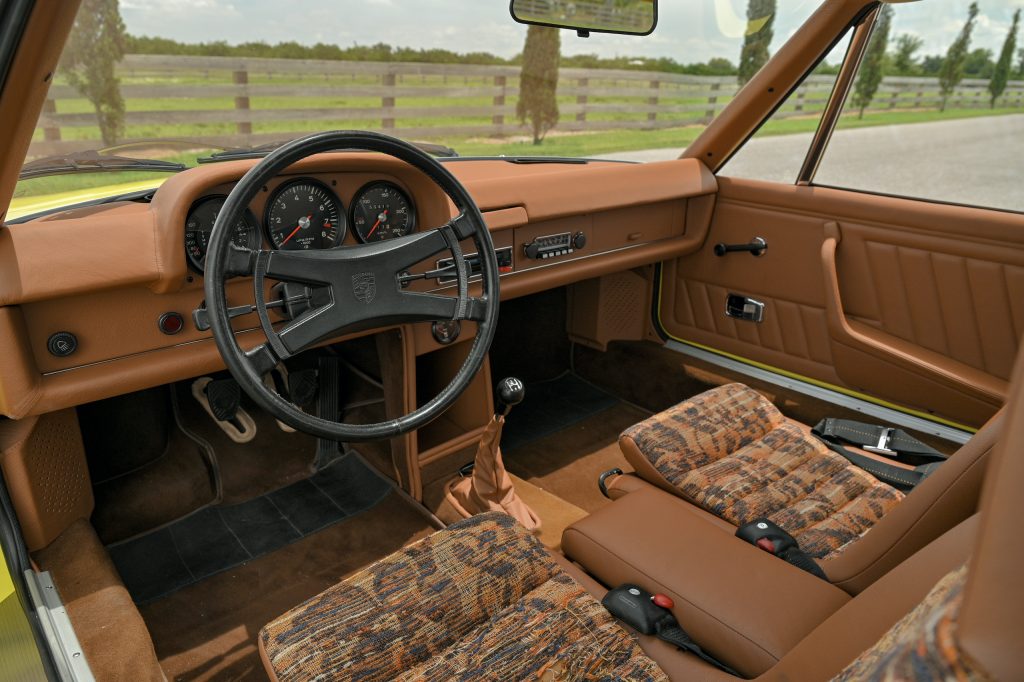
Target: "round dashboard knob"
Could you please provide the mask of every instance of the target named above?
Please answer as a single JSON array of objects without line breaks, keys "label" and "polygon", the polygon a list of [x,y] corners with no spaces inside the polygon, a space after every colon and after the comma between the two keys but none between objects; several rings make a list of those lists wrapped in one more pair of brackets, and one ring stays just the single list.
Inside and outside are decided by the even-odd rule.
[{"label": "round dashboard knob", "polygon": [[61,331],[53,334],[48,338],[47,344],[47,348],[50,353],[57,357],[66,357],[71,355],[77,350],[78,342],[76,337],[73,333],[65,331]]}]

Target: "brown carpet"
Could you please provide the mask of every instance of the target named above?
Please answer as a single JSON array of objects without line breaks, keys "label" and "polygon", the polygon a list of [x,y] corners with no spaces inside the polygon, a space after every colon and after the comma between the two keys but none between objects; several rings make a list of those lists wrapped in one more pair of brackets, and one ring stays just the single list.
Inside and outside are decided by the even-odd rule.
[{"label": "brown carpet", "polygon": [[256,406],[245,396],[242,400],[242,406],[253,419],[257,427],[256,436],[251,442],[239,444],[232,440],[205,411],[191,393],[191,382],[181,382],[175,386],[178,398],[180,420],[183,427],[210,445],[216,455],[223,486],[223,503],[231,504],[247,500],[311,475],[317,439],[304,433],[283,431],[272,416]]},{"label": "brown carpet", "polygon": [[152,635],[158,658],[170,680],[266,680],[256,646],[256,635],[264,624],[363,567],[432,531],[425,518],[396,494],[392,494],[370,511],[339,523],[273,553],[184,589],[139,609]]},{"label": "brown carpet", "polygon": [[599,475],[605,471],[617,467],[627,471],[631,469],[617,446],[619,432],[650,415],[646,412],[624,402],[558,432],[530,442],[522,447],[505,453],[506,466],[510,472],[590,513],[609,502],[600,492],[597,484]]}]

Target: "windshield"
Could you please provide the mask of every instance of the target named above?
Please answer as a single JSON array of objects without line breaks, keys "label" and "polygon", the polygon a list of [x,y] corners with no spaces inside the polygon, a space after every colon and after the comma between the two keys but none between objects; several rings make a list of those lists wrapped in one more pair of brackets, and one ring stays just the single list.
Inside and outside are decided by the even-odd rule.
[{"label": "windshield", "polygon": [[[519,25],[509,16],[507,3],[464,0],[338,2],[334,0],[298,0],[286,7],[272,0],[84,0],[53,82],[26,162],[35,163],[35,176],[20,181],[13,210],[23,213],[44,200],[55,204],[159,183],[176,169],[216,153],[275,144],[310,132],[329,129],[376,129],[408,140],[438,143],[463,156],[543,156],[636,159],[676,157],[819,3],[809,0],[778,3],[773,0],[710,0],[660,3],[658,28],[650,36],[600,35],[583,38],[570,31]],[[81,153],[107,148],[121,158],[159,159],[170,164],[129,167],[124,163],[81,163]],[[817,118],[808,115],[806,125],[812,130]]]}]

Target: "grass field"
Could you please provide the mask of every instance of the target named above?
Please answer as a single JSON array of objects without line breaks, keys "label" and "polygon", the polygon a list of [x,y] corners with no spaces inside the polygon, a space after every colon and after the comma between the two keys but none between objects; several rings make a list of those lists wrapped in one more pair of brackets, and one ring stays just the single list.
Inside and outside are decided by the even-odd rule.
[{"label": "grass field", "polygon": [[[457,150],[462,156],[529,155],[556,156],[588,156],[654,148],[677,147],[682,151],[704,129],[700,124],[659,130],[627,130],[565,134],[551,133],[540,146],[529,141],[471,138],[448,138],[441,141]],[[155,186],[169,175],[162,173],[110,172],[52,176],[19,182],[12,208],[19,209],[51,195],[128,183],[150,182]],[[839,127],[848,128],[911,123],[1021,113],[1016,107],[995,109],[952,109],[945,112],[898,110],[866,113],[862,120],[851,114],[843,118]],[[817,125],[817,116],[770,120],[759,134],[764,135],[781,135],[814,131]],[[175,154],[164,158],[194,166],[196,157],[209,153],[203,149],[186,154]]]}]

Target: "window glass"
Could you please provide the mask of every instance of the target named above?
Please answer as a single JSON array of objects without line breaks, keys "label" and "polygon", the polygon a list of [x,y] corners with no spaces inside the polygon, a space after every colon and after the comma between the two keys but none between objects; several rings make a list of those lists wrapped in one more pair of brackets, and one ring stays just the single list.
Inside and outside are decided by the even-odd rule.
[{"label": "window glass", "polygon": [[464,156],[537,155],[607,157],[641,161],[676,157],[732,99],[740,80],[753,74],[819,5],[820,0],[709,0],[705,2],[660,1],[658,26],[649,37],[595,34],[583,39],[571,31],[529,28],[510,19],[507,2],[471,0],[375,1],[358,4],[358,12],[335,0],[302,0],[300,12],[283,11],[279,0],[88,0],[83,2],[34,135],[28,161],[75,154],[76,173],[25,178],[18,186],[11,218],[45,204],[49,207],[157,183],[169,174],[142,167],[99,173],[88,167],[92,152],[190,165],[216,151],[284,141],[313,131],[344,128],[380,130],[409,140],[436,143]]},{"label": "window glass", "polygon": [[822,61],[784,101],[768,120],[721,169],[720,175],[786,183],[795,182],[831,93],[849,45],[850,37],[845,35],[830,51]]},{"label": "window glass", "polygon": [[815,175],[814,184],[893,195],[1019,211],[1024,211],[1024,185],[1020,182],[1024,163],[1024,59],[1019,22],[1023,5],[1019,0],[930,0],[924,3],[886,5],[878,20],[842,116]]}]

